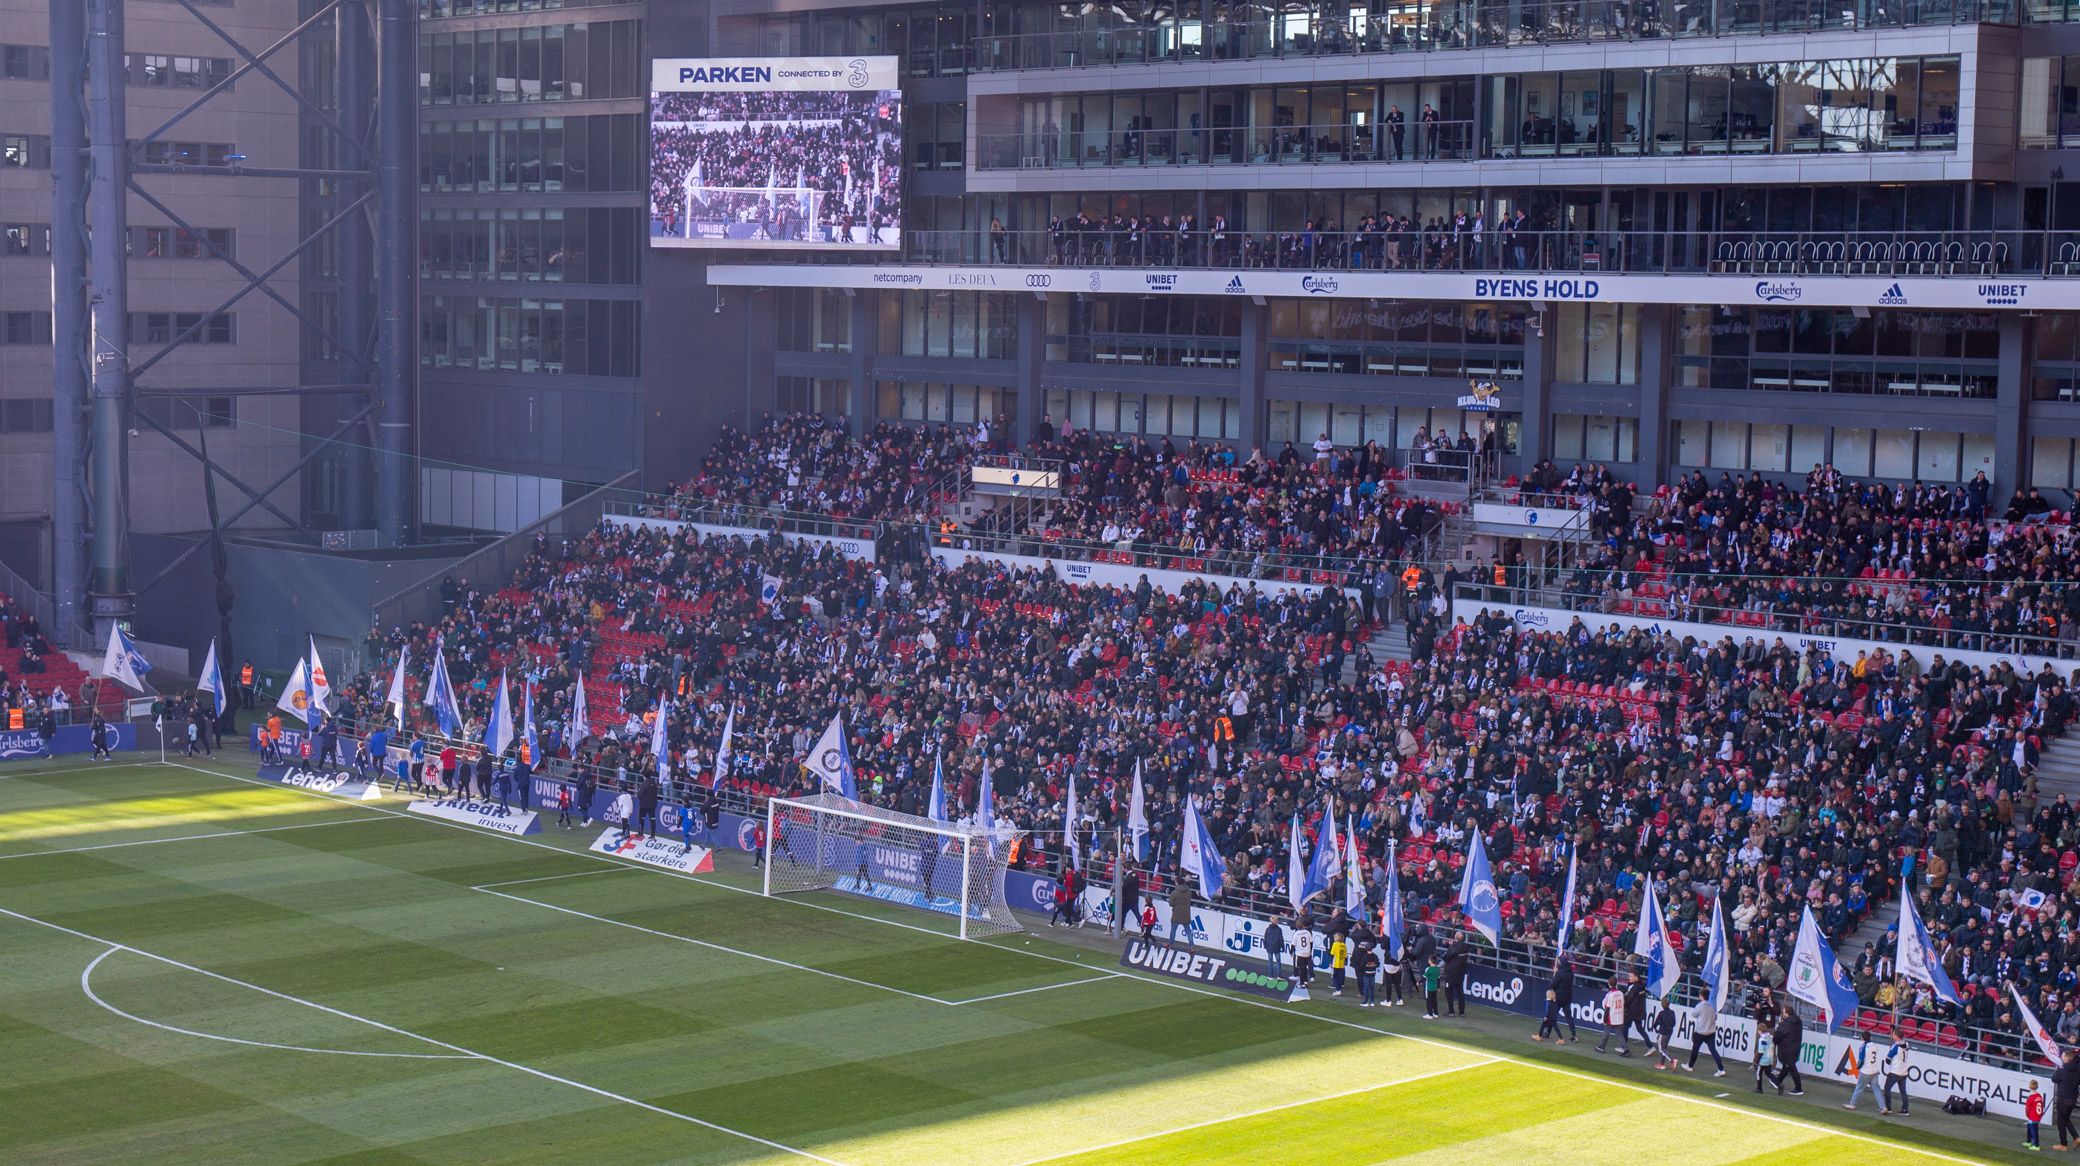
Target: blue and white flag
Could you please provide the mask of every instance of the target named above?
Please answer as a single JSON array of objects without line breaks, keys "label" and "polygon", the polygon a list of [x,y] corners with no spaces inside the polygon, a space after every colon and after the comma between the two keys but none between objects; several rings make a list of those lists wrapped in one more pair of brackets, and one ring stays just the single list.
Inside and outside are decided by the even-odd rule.
[{"label": "blue and white flag", "polygon": [[2008,986],[2024,1027],[2047,1061],[2054,1066],[2063,1064],[2063,1053],[2051,1034],[2046,1030],[2016,985],[2010,980]]},{"label": "blue and white flag", "polygon": [[825,732],[801,763],[804,767],[819,778],[824,785],[833,789],[848,799],[857,800],[857,787],[841,713],[835,715]]},{"label": "blue and white flag", "polygon": [[1185,803],[1180,865],[1184,872],[1197,880],[1201,898],[1211,901],[1219,894],[1224,882],[1224,865],[1209,831],[1202,820],[1195,803],[1188,794]]},{"label": "blue and white flag", "polygon": [[1929,932],[1914,903],[1907,883],[1902,883],[1895,965],[1899,974],[1911,980],[1929,985],[1938,998],[1956,1007],[1962,1007],[1961,997],[1944,969]]},{"label": "blue and white flag", "polygon": [[502,672],[500,685],[489,717],[484,725],[482,742],[494,758],[502,757],[513,742],[515,734],[506,675]]},{"label": "blue and white flag", "polygon": [[726,714],[725,722],[715,756],[711,785],[711,789],[719,789],[728,773],[732,758],[734,719],[735,707],[731,706]]},{"label": "blue and white flag", "polygon": [[768,574],[761,574],[761,581],[760,598],[761,602],[769,606],[774,605],[779,600],[781,589],[781,581],[779,577]]},{"label": "blue and white flag", "polygon": [[1839,964],[1830,946],[1820,932],[1815,916],[1809,905],[1804,908],[1786,984],[1786,991],[1791,995],[1820,1009],[1828,1032],[1833,1033],[1845,1019],[1854,1013],[1858,1005],[1858,997],[1845,968]]},{"label": "blue and white flag", "polygon": [[986,831],[994,831],[996,824],[993,806],[993,781],[988,760],[985,757],[978,785],[976,817],[976,825]]},{"label": "blue and white flag", "polygon": [[1559,913],[1560,917],[1556,937],[1556,946],[1561,953],[1569,950],[1571,945],[1571,933],[1573,925],[1577,883],[1578,852],[1571,852],[1568,872]]},{"label": "blue and white flag", "polygon": [[1340,845],[1333,813],[1333,799],[1324,806],[1309,867],[1303,885],[1302,900],[1310,899],[1327,891],[1332,885],[1341,868]]},{"label": "blue and white flag", "polygon": [[575,686],[571,704],[570,722],[565,735],[569,737],[574,749],[576,743],[590,736],[591,730],[586,685],[582,675]]},{"label": "blue and white flag", "polygon": [[1501,925],[1501,904],[1492,869],[1481,832],[1477,829],[1469,831],[1470,843],[1469,853],[1463,869],[1457,904],[1471,926],[1499,948],[1499,936]]},{"label": "blue and white flag", "polygon": [[1301,857],[1302,835],[1298,810],[1292,814],[1289,831],[1288,893],[1289,900],[1296,915],[1300,912],[1305,901],[1305,888],[1307,868]]},{"label": "blue and white flag", "polygon": [[210,693],[214,699],[214,711],[220,718],[228,708],[227,693],[217,652],[217,644],[213,637],[208,650],[197,683],[197,690]]},{"label": "blue and white flag", "polygon": [[656,761],[658,779],[661,784],[669,781],[670,775],[667,728],[670,710],[668,697],[661,694],[655,714],[650,750]]},{"label": "blue and white flag", "polygon": [[153,669],[151,663],[145,659],[132,640],[118,625],[111,623],[109,638],[100,675],[114,679],[140,694],[147,690],[143,678]]},{"label": "blue and white flag", "polygon": [[1396,845],[1390,841],[1387,859],[1388,868],[1387,883],[1382,909],[1382,934],[1386,940],[1388,953],[1398,959],[1403,951],[1404,909],[1398,879],[1398,855]]},{"label": "blue and white flag", "polygon": [[943,773],[943,755],[935,751],[934,770],[927,808],[927,815],[932,821],[947,822],[946,796]]},{"label": "blue and white flag", "polygon": [[534,716],[533,701],[533,681],[526,681],[524,688],[522,723],[522,738],[526,745],[528,765],[538,768],[544,763]]},{"label": "blue and white flag", "polygon": [[1674,946],[1666,924],[1666,919],[1650,874],[1644,883],[1640,918],[1635,935],[1634,953],[1646,960],[1646,985],[1650,993],[1658,999],[1667,999],[1680,981],[1682,971],[1679,955]]},{"label": "blue and white flag", "polygon": [[1710,929],[1701,975],[1706,985],[1710,1001],[1715,1011],[1722,1010],[1730,988],[1730,950],[1722,912],[1722,896],[1714,896]]},{"label": "blue and white flag", "polygon": [[1141,760],[1137,758],[1132,780],[1127,823],[1127,833],[1136,863],[1146,863],[1148,859],[1148,844],[1150,830],[1146,809],[1142,765]]},{"label": "blue and white flag", "polygon": [[407,698],[406,693],[406,678],[408,662],[408,644],[400,648],[400,653],[386,697],[386,707],[391,710],[400,731],[404,729]]},{"label": "blue and white flag", "polygon": [[1364,906],[1365,894],[1360,857],[1361,844],[1355,830],[1353,818],[1347,812],[1343,842],[1345,853],[1345,910],[1354,919],[1359,918]]},{"label": "blue and white flag", "polygon": [[426,694],[422,703],[432,709],[441,734],[449,738],[456,738],[461,728],[461,718],[456,694],[446,666],[441,643],[437,641],[435,660]]},{"label": "blue and white flag", "polygon": [[1408,829],[1411,836],[1420,837],[1428,833],[1428,827],[1424,813],[1422,796],[1418,792],[1411,800],[1411,806],[1408,818]]}]

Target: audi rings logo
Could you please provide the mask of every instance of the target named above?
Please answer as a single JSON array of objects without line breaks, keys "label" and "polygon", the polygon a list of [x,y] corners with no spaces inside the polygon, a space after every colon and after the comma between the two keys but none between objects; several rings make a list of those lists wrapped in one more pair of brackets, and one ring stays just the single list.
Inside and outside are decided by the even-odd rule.
[{"label": "audi rings logo", "polygon": [[1047,288],[1051,286],[1051,275],[1043,273],[1029,273],[1024,276],[1024,284],[1029,288]]}]

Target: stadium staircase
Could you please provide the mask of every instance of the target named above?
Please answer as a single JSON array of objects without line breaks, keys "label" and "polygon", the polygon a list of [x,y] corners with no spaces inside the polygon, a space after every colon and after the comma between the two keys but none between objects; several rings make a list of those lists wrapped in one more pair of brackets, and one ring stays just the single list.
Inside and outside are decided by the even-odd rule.
[{"label": "stadium staircase", "polygon": [[2071,801],[2080,799],[2080,737],[2069,736],[2043,742],[2037,769],[2038,795],[2040,801],[2047,801],[2063,793]]}]

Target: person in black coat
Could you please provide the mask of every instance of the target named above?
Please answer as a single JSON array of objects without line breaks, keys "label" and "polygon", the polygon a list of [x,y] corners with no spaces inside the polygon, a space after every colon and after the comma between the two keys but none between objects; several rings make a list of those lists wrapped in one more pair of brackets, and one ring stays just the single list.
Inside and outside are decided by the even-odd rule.
[{"label": "person in black coat", "polygon": [[496,763],[489,751],[485,749],[478,752],[474,765],[477,794],[478,800],[489,800],[492,795],[492,783]]},{"label": "person in black coat", "polygon": [[1266,956],[1266,966],[1267,974],[1274,977],[1283,975],[1282,958],[1285,947],[1285,932],[1277,918],[1268,922],[1262,937],[1262,943]]},{"label": "person in black coat", "polygon": [[1470,957],[1470,946],[1462,935],[1454,938],[1445,949],[1443,972],[1445,995],[1445,1015],[1466,1015],[1464,984]]},{"label": "person in black coat", "polygon": [[657,811],[660,794],[660,787],[656,774],[646,774],[643,778],[638,795],[639,821],[642,827],[639,833],[650,834],[656,831]]},{"label": "person in black coat", "polygon": [[2063,1063],[2052,1073],[2053,1091],[2053,1110],[2058,1142],[2051,1148],[2060,1152],[2080,1143],[2080,1130],[2075,1129],[2073,1119],[2076,1103],[2080,1103],[2080,1048],[2066,1048],[2063,1052]]},{"label": "person in black coat", "polygon": [[1642,977],[1634,975],[1626,986],[1624,994],[1624,1013],[1625,1033],[1627,1040],[1635,1029],[1644,1044],[1651,1048],[1654,1042],[1653,1035],[1647,1024],[1647,987]]},{"label": "person in black coat", "polygon": [[1778,1065],[1771,1073],[1771,1080],[1781,1095],[1784,1091],[1784,1081],[1788,1077],[1791,1083],[1790,1096],[1803,1096],[1802,1077],[1798,1067],[1803,1040],[1803,1025],[1794,1008],[1787,1005],[1782,1011],[1772,1034],[1778,1051]]},{"label": "person in black coat", "polygon": [[[1545,1015],[1534,1040],[1542,1041],[1550,1034],[1556,1043],[1579,1042],[1571,1010],[1574,988],[1574,970],[1570,956],[1563,954],[1556,960],[1547,990]],[[1559,1030],[1562,1023],[1567,1025],[1568,1035],[1561,1038]]]},{"label": "person in black coat", "polygon": [[1403,966],[1408,992],[1412,996],[1421,996],[1423,989],[1421,977],[1437,950],[1436,938],[1426,924],[1418,923],[1413,926],[1407,942],[1407,951]]}]

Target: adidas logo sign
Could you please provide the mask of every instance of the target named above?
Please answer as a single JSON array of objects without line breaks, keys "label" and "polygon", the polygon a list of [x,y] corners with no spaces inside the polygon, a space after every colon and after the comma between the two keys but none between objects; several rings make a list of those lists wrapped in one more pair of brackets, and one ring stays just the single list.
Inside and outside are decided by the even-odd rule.
[{"label": "adidas logo sign", "polygon": [[1887,290],[1878,297],[1878,304],[1896,306],[1907,304],[1907,299],[1899,283],[1894,282]]},{"label": "adidas logo sign", "polygon": [[1246,294],[1246,289],[1242,281],[1239,276],[1234,276],[1225,287],[1224,292],[1231,294]]}]

